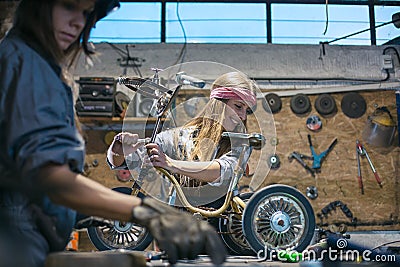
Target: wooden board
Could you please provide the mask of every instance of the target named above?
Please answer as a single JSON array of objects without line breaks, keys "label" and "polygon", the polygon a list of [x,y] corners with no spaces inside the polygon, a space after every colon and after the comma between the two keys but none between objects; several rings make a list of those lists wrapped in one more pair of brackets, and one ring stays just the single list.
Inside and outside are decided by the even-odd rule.
[{"label": "wooden board", "polygon": [[[368,116],[372,114],[376,107],[387,106],[396,119],[395,95],[394,91],[381,91],[377,92],[360,92],[367,104],[367,111],[362,117],[355,119],[347,117],[341,110],[341,100],[344,94],[331,94],[335,99],[338,111],[332,118],[325,118],[319,115],[313,104],[318,95],[309,95],[313,110],[305,117],[299,117],[290,110],[290,97],[282,97],[282,111],[274,114],[277,136],[279,142],[276,148],[276,152],[280,159],[280,168],[270,171],[263,182],[263,186],[278,183],[287,184],[295,187],[305,194],[307,187],[313,186],[317,187],[319,195],[315,200],[310,200],[315,212],[320,213],[322,208],[334,201],[338,200],[347,205],[357,219],[360,225],[370,225],[374,228],[390,227],[399,228],[400,180],[399,176],[400,158],[400,151],[398,147],[393,146],[387,149],[378,148],[363,142],[362,135]],[[293,151],[311,156],[307,135],[312,137],[313,146],[318,154],[327,149],[334,139],[338,140],[337,144],[322,163],[321,173],[316,174],[315,178],[310,174],[294,159],[291,163],[288,158]],[[362,195],[358,187],[357,176],[356,139],[360,140],[368,152],[374,165],[383,181],[383,188],[379,187],[365,157],[361,157],[361,168],[364,185],[364,194]],[[318,115],[322,121],[322,129],[317,132],[310,131],[306,126],[306,120],[308,116],[313,114]],[[338,207],[323,223],[331,223],[337,221],[351,223]],[[312,160],[305,160],[311,168]],[[265,172],[269,172],[265,164]]]}]

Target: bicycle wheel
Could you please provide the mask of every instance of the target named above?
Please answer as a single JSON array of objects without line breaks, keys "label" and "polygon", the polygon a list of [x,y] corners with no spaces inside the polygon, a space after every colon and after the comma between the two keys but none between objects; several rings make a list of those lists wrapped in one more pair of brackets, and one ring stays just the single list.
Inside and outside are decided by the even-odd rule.
[{"label": "bicycle wheel", "polygon": [[243,231],[250,246],[257,254],[261,251],[265,252],[273,250],[295,250],[299,252],[303,251],[310,243],[313,237],[315,229],[315,216],[311,205],[304,195],[295,188],[285,185],[271,185],[255,193],[248,202],[244,211],[243,218]]},{"label": "bicycle wheel", "polygon": [[[219,231],[221,234],[222,239],[228,249],[229,255],[237,255],[252,256],[256,254],[254,252],[248,243],[243,233],[242,226],[242,221],[243,207],[238,207],[241,212],[240,214],[232,212],[232,208],[231,207],[227,210],[228,214],[227,218],[219,218]],[[243,193],[237,196],[245,202],[245,204],[249,200],[253,193]]]},{"label": "bicycle wheel", "polygon": [[[153,238],[149,232],[145,227],[138,225],[134,223],[128,222],[113,221],[112,225],[106,226],[89,227],[87,231],[89,238],[93,244],[97,249],[101,251],[119,249],[136,250],[140,251],[146,249],[150,244]],[[125,187],[116,187],[118,188],[113,188],[113,190],[126,194],[131,194],[133,188]],[[145,196],[139,192],[138,197],[142,198]]]}]

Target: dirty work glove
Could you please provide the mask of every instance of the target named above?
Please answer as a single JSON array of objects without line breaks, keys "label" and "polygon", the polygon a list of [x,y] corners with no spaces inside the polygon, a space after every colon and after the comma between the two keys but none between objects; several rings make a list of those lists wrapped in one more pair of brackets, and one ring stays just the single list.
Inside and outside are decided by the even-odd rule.
[{"label": "dirty work glove", "polygon": [[184,212],[160,202],[152,198],[147,197],[142,200],[141,206],[135,207],[132,213],[133,216],[132,221],[146,227],[157,241],[160,248],[167,253],[169,262],[172,264],[176,263],[178,259],[184,258],[195,259],[197,255],[206,252],[210,257],[214,264],[221,264],[225,261],[226,253],[226,249],[220,238],[212,227],[205,221],[198,220],[188,213]]}]

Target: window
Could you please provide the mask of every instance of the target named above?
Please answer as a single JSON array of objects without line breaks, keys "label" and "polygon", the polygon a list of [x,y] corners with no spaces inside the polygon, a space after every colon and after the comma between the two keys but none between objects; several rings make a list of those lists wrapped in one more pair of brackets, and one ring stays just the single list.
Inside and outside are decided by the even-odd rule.
[{"label": "window", "polygon": [[166,42],[173,43],[179,42],[198,43],[266,43],[266,11],[265,4],[217,3],[167,3],[166,24]]},{"label": "window", "polygon": [[[280,3],[276,0],[272,0],[272,3],[208,2],[203,1],[191,2],[166,2],[164,11],[160,2],[121,2],[121,8],[97,23],[96,28],[92,31],[91,41],[95,42],[128,43],[185,43],[250,43],[254,44],[271,42],[278,44],[317,44],[324,42],[340,45],[371,45],[368,1],[356,1],[346,0],[343,5],[335,4],[324,5],[326,4],[286,3]],[[392,6],[388,5],[375,6],[376,44],[381,45],[400,35],[400,29],[395,28],[393,24],[379,26],[392,20],[392,15],[400,10],[397,6],[393,6],[396,1],[391,1]],[[271,17],[268,17],[267,9],[271,11]],[[267,29],[267,25],[271,25],[271,29]],[[362,33],[352,35],[352,34],[362,31]],[[161,16],[163,11],[166,16]],[[160,18],[165,17],[165,22]],[[266,35],[271,31],[271,36]]]},{"label": "window", "polygon": [[[272,43],[290,44],[318,44],[323,41],[329,41],[339,37],[345,36],[369,27],[368,6],[332,5],[328,5],[327,15],[325,5],[307,4],[272,4]],[[370,45],[370,33],[366,32],[356,36],[335,42],[334,44],[359,44]]]},{"label": "window", "polygon": [[[377,45],[381,45],[395,38],[400,36],[400,29],[395,27],[392,22],[390,23],[381,27],[378,26],[391,21],[392,21],[392,15],[398,12],[400,12],[400,8],[399,7],[387,6],[376,6],[375,9],[375,26],[379,28],[376,29],[377,41]],[[399,42],[396,44],[400,44],[400,40]]]},{"label": "window", "polygon": [[131,3],[121,2],[121,8],[115,11],[97,23],[95,29],[92,30],[91,39],[94,43],[102,42],[121,43],[158,43],[162,40],[160,36],[161,30],[161,3],[149,2],[151,3]]}]

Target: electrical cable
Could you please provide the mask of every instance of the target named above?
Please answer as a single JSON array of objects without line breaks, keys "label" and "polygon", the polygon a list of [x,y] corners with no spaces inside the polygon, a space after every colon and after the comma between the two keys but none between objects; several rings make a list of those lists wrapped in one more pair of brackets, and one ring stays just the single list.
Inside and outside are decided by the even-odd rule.
[{"label": "electrical cable", "polygon": [[[123,50],[114,44],[113,43],[105,42],[106,43],[112,47],[112,48],[122,57],[117,60],[120,61],[120,67],[124,67],[123,74],[124,75],[126,75],[127,69],[128,67],[132,67],[134,71],[139,77],[143,77],[141,72],[139,66],[136,62],[144,62],[145,60],[141,58],[136,57],[132,57],[130,56],[129,47],[130,45],[126,44],[125,47],[126,51]],[[121,62],[125,62],[126,63],[121,63]],[[134,47],[134,45],[131,45],[132,46]],[[132,63],[133,60],[133,65]]]},{"label": "electrical cable", "polygon": [[326,0],[325,7],[326,20],[325,27],[323,34],[324,35],[326,34],[328,27],[329,20],[328,5],[328,0]]},{"label": "electrical cable", "polygon": [[[320,42],[323,44],[329,44],[340,40],[345,39],[352,36],[368,31],[372,30],[372,28],[368,28],[348,35],[325,42]],[[374,27],[373,29],[377,29],[378,28],[395,22],[400,21],[400,19],[396,19],[388,22],[386,22]]]},{"label": "electrical cable", "polygon": [[187,37],[186,32],[181,19],[180,17],[179,10],[179,0],[178,0],[176,4],[176,15],[182,31],[184,39],[184,43],[182,48],[179,54],[177,59],[173,65],[175,65],[179,63],[179,62],[182,63],[184,62],[185,54],[186,56],[187,44]]},{"label": "electrical cable", "polygon": [[383,246],[395,243],[399,243],[398,242],[400,243],[400,240],[395,240],[393,241],[387,242],[377,246],[371,249],[372,250],[378,249],[379,248]]}]

